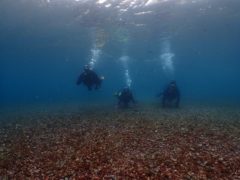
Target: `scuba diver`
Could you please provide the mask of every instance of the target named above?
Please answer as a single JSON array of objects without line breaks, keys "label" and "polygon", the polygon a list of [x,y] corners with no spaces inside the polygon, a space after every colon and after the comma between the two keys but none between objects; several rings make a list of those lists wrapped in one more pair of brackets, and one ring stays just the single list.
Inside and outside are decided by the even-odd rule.
[{"label": "scuba diver", "polygon": [[115,94],[115,95],[118,99],[118,108],[127,108],[129,107],[129,103],[132,102],[134,105],[136,102],[130,89],[128,88],[130,87],[126,87],[120,91],[116,93]]},{"label": "scuba diver", "polygon": [[80,75],[78,79],[76,84],[79,85],[82,83],[87,86],[88,90],[91,91],[93,86],[95,85],[95,90],[99,89],[101,86],[101,84],[104,78],[103,76],[99,77],[90,67],[89,65],[85,65],[84,68],[84,70]]},{"label": "scuba diver", "polygon": [[162,95],[162,106],[163,108],[168,107],[173,107],[177,108],[179,107],[180,99],[180,92],[176,84],[176,81],[171,81],[165,90],[161,93],[156,96],[161,97]]}]

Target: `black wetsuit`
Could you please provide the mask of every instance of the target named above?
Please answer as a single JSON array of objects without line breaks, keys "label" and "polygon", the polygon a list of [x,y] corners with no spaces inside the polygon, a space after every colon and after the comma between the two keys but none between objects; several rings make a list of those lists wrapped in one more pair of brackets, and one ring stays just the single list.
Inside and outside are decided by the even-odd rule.
[{"label": "black wetsuit", "polygon": [[77,81],[77,85],[80,85],[82,83],[88,87],[88,90],[92,90],[92,86],[96,85],[95,86],[95,89],[99,89],[101,85],[102,81],[102,80],[93,70],[88,69],[84,70],[84,72],[82,74],[81,73]]},{"label": "black wetsuit", "polygon": [[170,84],[169,84],[167,88],[165,89],[163,93],[159,94],[162,95],[162,106],[163,108],[168,107],[177,107],[175,108],[179,107],[180,99],[180,93],[178,88],[175,83],[174,85]]},{"label": "black wetsuit", "polygon": [[135,100],[131,91],[127,89],[127,90],[125,89],[121,91],[119,91],[118,95],[117,93],[118,103],[118,107],[121,108],[128,108],[129,106],[129,104],[130,102],[135,103]]}]

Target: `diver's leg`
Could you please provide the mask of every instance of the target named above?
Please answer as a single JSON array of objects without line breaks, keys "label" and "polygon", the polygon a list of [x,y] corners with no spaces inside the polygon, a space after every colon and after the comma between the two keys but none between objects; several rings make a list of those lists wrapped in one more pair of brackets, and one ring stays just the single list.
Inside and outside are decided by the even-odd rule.
[{"label": "diver's leg", "polygon": [[95,90],[99,89],[99,85],[97,83],[95,86]]},{"label": "diver's leg", "polygon": [[99,89],[101,86],[101,80],[98,80],[96,83],[95,89]]},{"label": "diver's leg", "polygon": [[181,98],[177,97],[175,105],[176,108],[179,108],[180,99]]},{"label": "diver's leg", "polygon": [[128,108],[128,102],[124,102],[124,108]]},{"label": "diver's leg", "polygon": [[92,89],[92,86],[90,85],[87,86],[89,91],[93,90]]},{"label": "diver's leg", "polygon": [[166,98],[167,97],[163,96],[162,101],[162,108],[165,108],[166,106]]},{"label": "diver's leg", "polygon": [[120,108],[121,108],[121,104],[122,104],[121,100],[118,100],[118,102],[117,107]]}]

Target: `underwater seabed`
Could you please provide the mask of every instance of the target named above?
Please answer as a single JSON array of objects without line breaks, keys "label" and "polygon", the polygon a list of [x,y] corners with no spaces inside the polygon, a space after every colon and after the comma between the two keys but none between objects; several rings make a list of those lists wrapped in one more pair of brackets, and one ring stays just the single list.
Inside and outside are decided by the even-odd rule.
[{"label": "underwater seabed", "polygon": [[208,179],[240,179],[240,109],[232,107],[187,106],[179,109],[162,109],[152,105],[146,105],[128,110],[119,110],[96,106],[83,108],[75,105],[71,110],[66,108],[37,108],[33,111],[27,110],[20,113],[11,113],[0,121],[0,179],[85,179]]}]

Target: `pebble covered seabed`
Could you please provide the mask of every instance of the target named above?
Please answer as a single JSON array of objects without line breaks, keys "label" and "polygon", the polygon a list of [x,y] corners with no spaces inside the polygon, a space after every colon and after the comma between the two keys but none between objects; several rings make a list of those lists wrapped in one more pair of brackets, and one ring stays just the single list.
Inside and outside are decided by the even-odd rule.
[{"label": "pebble covered seabed", "polygon": [[123,111],[104,108],[93,108],[71,112],[65,111],[29,113],[4,118],[0,122],[0,179],[96,179],[104,179],[108,180],[123,179],[214,179],[240,179],[240,109],[229,107],[187,107],[176,110],[172,109],[164,109],[147,106]]}]

